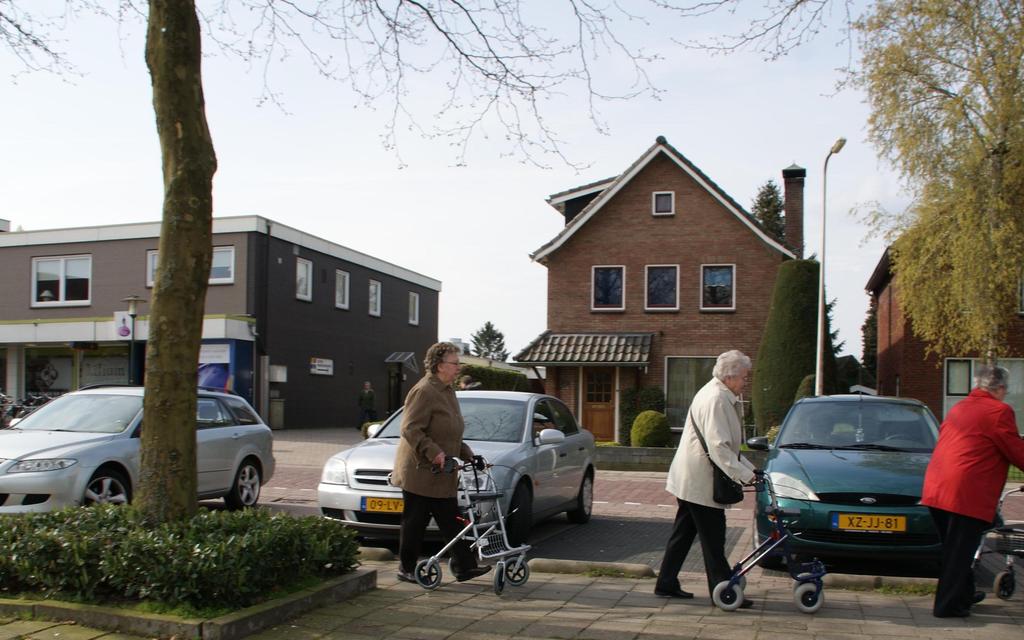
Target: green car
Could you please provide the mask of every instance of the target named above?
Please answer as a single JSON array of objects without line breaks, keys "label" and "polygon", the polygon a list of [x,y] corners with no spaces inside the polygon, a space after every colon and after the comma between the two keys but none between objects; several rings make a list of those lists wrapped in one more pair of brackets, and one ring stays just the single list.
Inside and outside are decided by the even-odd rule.
[{"label": "green car", "polygon": [[[764,437],[752,438],[746,442],[751,449],[768,451],[764,471],[769,474],[781,507],[796,514],[783,520],[794,536],[790,550],[799,558],[817,557],[829,563],[859,558],[937,561],[941,545],[928,508],[919,504],[925,471],[938,437],[938,423],[925,405],[913,399],[852,395],[803,398],[792,406],[771,446]],[[766,513],[769,497],[762,491],[757,496],[754,522],[757,545],[771,534],[772,528]],[[783,560],[778,557],[763,560],[762,567],[779,568]]]}]

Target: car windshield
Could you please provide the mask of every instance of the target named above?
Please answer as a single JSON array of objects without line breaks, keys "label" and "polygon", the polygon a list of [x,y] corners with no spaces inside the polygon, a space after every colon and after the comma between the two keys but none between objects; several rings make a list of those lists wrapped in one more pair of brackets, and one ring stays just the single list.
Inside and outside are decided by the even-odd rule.
[{"label": "car windshield", "polygon": [[15,425],[13,429],[40,431],[60,431],[94,433],[119,433],[127,428],[142,408],[143,401],[141,396],[89,394],[85,395],[67,395],[59,397],[40,407]]},{"label": "car windshield", "polygon": [[[476,398],[460,398],[459,403],[466,427],[463,438],[470,441],[517,442],[522,441],[525,424],[526,402],[515,400]],[[387,421],[377,438],[400,438],[401,418],[401,409]]]},{"label": "car windshield", "polygon": [[784,422],[776,443],[778,448],[807,449],[854,449],[870,451],[903,451],[926,452],[933,450],[938,436],[937,426],[930,412],[923,406],[905,403],[868,401],[804,402],[794,406]]}]

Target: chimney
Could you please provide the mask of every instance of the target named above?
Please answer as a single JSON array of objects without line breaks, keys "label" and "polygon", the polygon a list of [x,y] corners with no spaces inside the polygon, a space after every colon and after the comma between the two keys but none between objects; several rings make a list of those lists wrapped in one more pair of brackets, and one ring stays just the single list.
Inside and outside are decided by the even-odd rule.
[{"label": "chimney", "polygon": [[804,250],[803,218],[804,210],[804,182],[807,170],[794,164],[782,170],[784,187],[785,237],[785,243],[796,255],[798,259],[802,259]]},{"label": "chimney", "polygon": [[0,219],[0,232],[10,232],[10,222],[4,219]]}]

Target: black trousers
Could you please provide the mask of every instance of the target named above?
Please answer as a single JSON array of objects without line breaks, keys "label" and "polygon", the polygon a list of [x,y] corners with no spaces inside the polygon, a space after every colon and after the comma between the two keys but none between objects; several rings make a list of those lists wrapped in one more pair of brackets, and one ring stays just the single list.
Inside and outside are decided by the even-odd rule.
[{"label": "black trousers", "polygon": [[[445,542],[452,540],[465,526],[456,519],[459,514],[456,498],[433,498],[411,493],[403,490],[404,508],[401,521],[399,549],[400,567],[403,572],[412,574],[419,559],[421,544],[431,516],[435,519]],[[456,575],[460,575],[477,566],[476,557],[467,543],[463,538],[452,547],[453,567]]]},{"label": "black trousers", "polygon": [[677,498],[678,507],[671,535],[668,541],[656,585],[658,589],[671,590],[680,588],[678,575],[695,538],[699,536],[703,555],[708,585],[709,595],[713,592],[714,588],[719,582],[730,579],[731,570],[724,552],[726,525],[724,510],[687,502]]},{"label": "black trousers", "polygon": [[937,616],[953,616],[964,615],[971,607],[975,590],[975,584],[972,566],[973,557],[984,533],[991,525],[981,520],[931,507],[929,507],[942,544],[940,560],[940,574],[933,606],[933,614]]}]

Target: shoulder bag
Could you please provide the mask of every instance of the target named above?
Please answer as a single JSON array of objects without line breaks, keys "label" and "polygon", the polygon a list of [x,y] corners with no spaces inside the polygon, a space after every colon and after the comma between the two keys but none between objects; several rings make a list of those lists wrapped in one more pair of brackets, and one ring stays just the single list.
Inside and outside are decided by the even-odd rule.
[{"label": "shoulder bag", "polygon": [[[734,504],[743,501],[743,489],[741,484],[735,481],[718,467],[711,458],[704,438],[691,413],[689,417],[698,438],[712,468],[713,490],[713,500],[720,504]],[[739,460],[739,452],[736,456]]]}]

